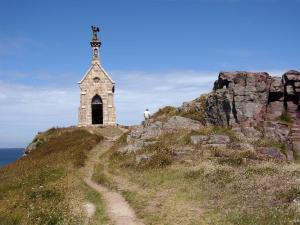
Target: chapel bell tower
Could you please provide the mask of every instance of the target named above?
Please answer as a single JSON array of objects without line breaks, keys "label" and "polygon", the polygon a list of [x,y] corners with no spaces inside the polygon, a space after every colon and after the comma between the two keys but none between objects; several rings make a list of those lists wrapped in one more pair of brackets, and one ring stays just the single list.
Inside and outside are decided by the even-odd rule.
[{"label": "chapel bell tower", "polygon": [[97,33],[101,30],[97,27],[91,26],[93,35],[90,43],[92,50],[92,62],[90,67],[80,82],[78,82],[80,89],[80,95],[79,120],[79,126],[98,125],[116,125],[116,115],[114,103],[114,99],[115,83],[101,65],[100,60],[100,51],[101,43],[98,38]]}]

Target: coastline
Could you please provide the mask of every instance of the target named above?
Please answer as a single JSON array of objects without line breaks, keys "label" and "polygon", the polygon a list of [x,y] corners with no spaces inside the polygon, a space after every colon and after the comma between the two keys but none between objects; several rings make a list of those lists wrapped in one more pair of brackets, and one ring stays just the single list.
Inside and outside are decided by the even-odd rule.
[{"label": "coastline", "polygon": [[20,158],[21,158],[24,153],[25,148],[0,148],[0,169],[9,164],[14,162]]}]

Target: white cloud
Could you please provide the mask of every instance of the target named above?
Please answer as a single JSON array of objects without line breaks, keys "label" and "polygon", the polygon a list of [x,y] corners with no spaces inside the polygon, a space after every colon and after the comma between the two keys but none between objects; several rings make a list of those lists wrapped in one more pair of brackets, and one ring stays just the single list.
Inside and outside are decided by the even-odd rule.
[{"label": "white cloud", "polygon": [[53,126],[64,126],[72,124],[76,121],[76,112],[79,99],[76,88],[65,88],[61,89],[49,87],[36,87],[23,85],[12,83],[6,83],[0,82],[0,143],[0,147],[5,147],[9,146],[14,147],[23,146],[32,139],[36,132],[46,129]]},{"label": "white cloud", "polygon": [[[38,131],[42,131],[54,126],[68,126],[77,124],[77,112],[79,104],[79,88],[75,84],[76,80],[71,80],[67,77],[69,82],[67,86],[37,86],[21,84],[14,82],[5,82],[0,80],[0,147],[13,147],[24,146],[31,141],[34,136]],[[136,124],[141,122],[143,118],[143,112],[145,108],[149,108],[152,113],[164,106],[168,105],[179,106],[185,101],[190,101],[202,94],[211,91],[214,82],[218,76],[218,72],[206,72],[188,70],[184,71],[154,72],[139,72],[135,71],[129,72],[119,71],[111,72],[112,77],[116,82],[116,89],[115,102],[117,110],[117,122],[121,124]],[[268,73],[274,76],[280,76],[285,72],[282,70],[274,70]],[[67,83],[58,79],[56,83]]]},{"label": "white cloud", "polygon": [[143,118],[142,115],[145,108],[149,108],[153,112],[166,105],[180,106],[184,101],[189,101],[197,97],[204,92],[208,92],[212,89],[213,81],[217,79],[217,73],[207,72],[192,71],[177,71],[152,73],[134,72],[113,72],[112,75],[117,82],[116,95],[116,102],[118,114],[118,121],[121,123],[127,123],[132,124],[141,122]]},{"label": "white cloud", "polygon": [[[64,87],[42,86],[43,87],[20,84],[13,82],[8,83],[0,80],[0,147],[11,147],[24,146],[29,143],[36,133],[54,126],[67,126],[77,124],[77,112],[79,104],[79,89],[72,80],[70,85]],[[116,94],[115,99],[117,110],[118,123],[123,124],[135,124],[141,122],[144,109],[148,108],[153,112],[166,105],[180,106],[183,101],[188,101],[198,97],[201,93],[210,91],[212,88],[213,81],[217,79],[217,73],[193,71],[177,71],[153,73],[139,72],[123,72],[119,71],[111,73],[116,82]]]}]

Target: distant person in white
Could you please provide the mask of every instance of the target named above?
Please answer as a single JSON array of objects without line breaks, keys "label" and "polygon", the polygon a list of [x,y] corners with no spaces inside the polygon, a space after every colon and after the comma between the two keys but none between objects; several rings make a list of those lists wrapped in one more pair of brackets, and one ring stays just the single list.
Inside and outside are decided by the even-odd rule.
[{"label": "distant person in white", "polygon": [[151,115],[148,109],[147,108],[144,112],[144,117],[145,121],[144,123],[145,127],[147,124],[148,126],[149,120],[151,117]]}]

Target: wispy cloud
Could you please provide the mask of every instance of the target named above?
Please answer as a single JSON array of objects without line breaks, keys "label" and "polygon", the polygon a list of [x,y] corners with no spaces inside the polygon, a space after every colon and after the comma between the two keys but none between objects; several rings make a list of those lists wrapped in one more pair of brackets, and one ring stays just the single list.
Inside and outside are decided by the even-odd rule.
[{"label": "wispy cloud", "polygon": [[[12,81],[0,81],[0,118],[0,147],[11,146],[23,146],[31,140],[36,132],[55,126],[67,126],[77,124],[77,111],[79,104],[79,91],[78,87],[70,83],[64,86],[56,87],[52,85],[35,86],[22,84]],[[142,72],[116,71],[111,73],[112,77],[116,80],[116,94],[115,98],[117,111],[118,123],[125,124],[133,124],[140,123],[144,109],[148,108],[153,112],[166,105],[180,106],[183,101],[188,101],[198,97],[201,93],[211,91],[213,81],[217,78],[217,73],[208,72],[190,71],[152,72],[153,73]],[[58,83],[62,82],[59,79]]]},{"label": "wispy cloud", "polygon": [[15,146],[23,146],[31,140],[36,132],[46,129],[53,126],[64,126],[72,124],[76,121],[76,112],[79,99],[77,91],[75,88],[65,88],[37,87],[22,85],[14,83],[8,83],[0,82],[0,143],[0,147]]},{"label": "wispy cloud", "polygon": [[189,101],[197,97],[204,92],[209,92],[212,88],[213,81],[217,78],[217,72],[205,72],[188,70],[186,71],[177,71],[152,73],[134,72],[113,72],[112,75],[117,81],[116,98],[116,102],[118,113],[118,118],[121,123],[130,123],[128,124],[138,123],[143,119],[142,114],[145,108],[149,108],[153,112],[166,105],[180,106],[184,101]]},{"label": "wispy cloud", "polygon": [[[9,81],[2,81],[0,75],[0,147],[10,147],[23,146],[30,142],[34,135],[38,132],[54,126],[68,126],[77,124],[77,112],[79,104],[79,89],[73,81],[68,83],[64,79],[70,80],[68,76],[59,76],[57,80],[57,86],[46,82],[37,86],[21,84],[15,80]],[[190,101],[204,93],[210,92],[213,86],[213,82],[217,79],[218,72],[206,71],[184,70],[180,71],[154,72],[132,71],[114,71],[110,74],[116,82],[115,102],[117,110],[118,123],[123,124],[136,124],[141,122],[143,118],[143,112],[145,108],[149,108],[152,113],[165,105],[179,106],[185,101]],[[286,70],[260,70],[266,71],[273,76],[281,76]]]}]

